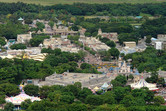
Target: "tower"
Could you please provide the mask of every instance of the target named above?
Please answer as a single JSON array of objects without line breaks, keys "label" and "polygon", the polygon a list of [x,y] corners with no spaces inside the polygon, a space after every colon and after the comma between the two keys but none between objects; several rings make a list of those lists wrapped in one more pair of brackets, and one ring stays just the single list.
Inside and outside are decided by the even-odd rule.
[{"label": "tower", "polygon": [[100,27],[98,30],[98,35],[102,35],[102,31]]},{"label": "tower", "polygon": [[57,28],[56,24],[54,22],[53,30],[55,31]]},{"label": "tower", "polygon": [[118,62],[118,67],[121,67],[122,63],[122,59],[123,58],[119,57]]}]

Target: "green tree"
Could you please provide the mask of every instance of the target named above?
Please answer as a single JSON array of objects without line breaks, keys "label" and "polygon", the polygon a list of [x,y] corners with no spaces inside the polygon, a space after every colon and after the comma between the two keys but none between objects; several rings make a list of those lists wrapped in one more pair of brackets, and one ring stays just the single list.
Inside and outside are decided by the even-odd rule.
[{"label": "green tree", "polygon": [[150,42],[151,44],[151,38],[153,37],[149,36],[146,36],[146,38],[145,42],[149,44]]},{"label": "green tree", "polygon": [[110,91],[108,91],[101,95],[102,99],[103,97],[104,103],[111,104],[116,104],[117,102],[115,99],[115,95]]},{"label": "green tree", "polygon": [[154,104],[158,106],[165,103],[165,101],[163,97],[161,96],[155,96],[153,99]]},{"label": "green tree", "polygon": [[88,95],[86,98],[86,103],[92,105],[102,105],[104,101],[103,100],[101,96],[97,95]]},{"label": "green tree", "polygon": [[92,95],[92,91],[91,90],[87,88],[83,88],[78,94],[78,99],[84,102],[86,97],[89,95]]},{"label": "green tree", "polygon": [[0,95],[0,105],[5,103],[5,95]]},{"label": "green tree", "polygon": [[141,106],[131,106],[126,109],[129,111],[146,111],[145,107]]},{"label": "green tree", "polygon": [[121,84],[120,82],[116,80],[112,80],[111,83],[113,86],[113,87],[122,86],[122,82]]},{"label": "green tree", "polygon": [[80,67],[82,68],[80,69],[90,69],[92,66],[90,64],[86,63],[82,63]]},{"label": "green tree", "polygon": [[134,78],[134,77],[131,73],[128,78],[133,80]]},{"label": "green tree", "polygon": [[30,41],[30,45],[33,47],[38,47],[40,43],[43,43],[44,39],[47,39],[51,37],[44,35],[35,35]]},{"label": "green tree", "polygon": [[45,27],[45,25],[43,24],[44,23],[38,22],[35,24],[37,25],[37,29],[41,31],[43,31],[43,30]]},{"label": "green tree", "polygon": [[115,101],[116,99],[119,103],[121,101],[128,92],[129,91],[125,91],[127,90],[123,87],[116,87],[113,89],[113,93],[115,96]]},{"label": "green tree", "polygon": [[72,104],[74,101],[74,96],[68,95],[63,95],[60,97],[60,101],[63,102],[70,104]]},{"label": "green tree", "polygon": [[25,93],[31,96],[37,96],[39,91],[39,87],[34,85],[26,85],[24,88]]},{"label": "green tree", "polygon": [[9,47],[12,49],[17,49],[15,50],[22,49],[26,49],[27,48],[25,44],[18,43],[20,44],[14,44]]},{"label": "green tree", "polygon": [[135,98],[131,95],[126,95],[120,103],[123,104],[124,104],[125,107],[136,106],[136,103]]},{"label": "green tree", "polygon": [[1,37],[0,38],[0,45],[3,46],[6,44],[5,38]]},{"label": "green tree", "polygon": [[114,41],[107,41],[106,44],[107,45],[111,47],[116,47],[116,45]]},{"label": "green tree", "polygon": [[120,105],[116,105],[110,109],[112,109],[112,111],[127,111],[127,110],[124,106],[119,104]]},{"label": "green tree", "polygon": [[112,48],[108,50],[108,53],[112,56],[113,56],[114,59],[119,57],[120,52],[119,51],[117,48]]},{"label": "green tree", "polygon": [[51,28],[53,29],[54,23],[55,22],[51,21],[48,23]]},{"label": "green tree", "polygon": [[114,79],[119,82],[123,85],[125,85],[127,82],[127,80],[125,76],[119,75]]},{"label": "green tree", "polygon": [[32,103],[31,103],[27,110],[30,111],[46,111],[46,105],[43,104],[43,102],[37,101]]},{"label": "green tree", "polygon": [[55,91],[53,92],[52,92],[48,94],[48,98],[50,101],[59,102],[60,102],[61,96],[61,91]]},{"label": "green tree", "polygon": [[47,86],[43,86],[39,88],[39,94],[41,98],[47,98],[48,95],[51,91],[51,87]]},{"label": "green tree", "polygon": [[68,92],[71,92],[75,95],[73,96],[78,96],[79,90],[79,88],[75,85],[68,85],[65,87]]},{"label": "green tree", "polygon": [[72,25],[71,29],[75,31],[78,31],[79,27],[76,25]]},{"label": "green tree", "polygon": [[33,20],[32,22],[32,19],[25,19],[25,24],[32,24]]},{"label": "green tree", "polygon": [[74,85],[75,86],[79,89],[81,90],[82,86],[83,85],[79,82],[75,82]]},{"label": "green tree", "polygon": [[30,99],[29,99],[25,100],[25,101],[21,103],[21,108],[25,110],[27,110],[31,103],[32,103]]},{"label": "green tree", "polygon": [[0,91],[1,93],[6,95],[9,96],[14,96],[18,94],[19,94],[20,91],[17,85],[8,83],[3,83],[5,84],[0,84]]},{"label": "green tree", "polygon": [[71,111],[87,111],[88,109],[88,107],[84,104],[80,104],[74,103],[70,105],[69,106],[68,110]]},{"label": "green tree", "polygon": [[14,111],[14,107],[16,107],[11,103],[7,103],[4,107],[4,111]]}]

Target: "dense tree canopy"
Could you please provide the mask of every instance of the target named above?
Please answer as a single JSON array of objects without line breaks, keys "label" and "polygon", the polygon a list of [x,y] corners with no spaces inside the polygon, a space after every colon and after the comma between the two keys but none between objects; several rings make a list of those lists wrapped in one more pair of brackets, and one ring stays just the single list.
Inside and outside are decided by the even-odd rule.
[{"label": "dense tree canopy", "polygon": [[127,59],[132,59],[132,66],[138,68],[138,71],[141,72],[145,71],[150,72],[154,72],[158,70],[158,68],[163,69],[161,70],[165,70],[165,62],[166,52],[161,50],[156,50],[155,48],[151,47],[147,47],[145,51],[141,52],[138,53],[138,52],[132,54],[128,54],[124,57],[127,61]]},{"label": "dense tree canopy", "polygon": [[12,49],[17,49],[15,50],[22,49],[26,49],[27,48],[25,44],[18,43],[20,44],[14,44],[9,47]]},{"label": "dense tree canopy", "polygon": [[3,46],[6,44],[5,38],[4,37],[0,37],[0,45]]}]

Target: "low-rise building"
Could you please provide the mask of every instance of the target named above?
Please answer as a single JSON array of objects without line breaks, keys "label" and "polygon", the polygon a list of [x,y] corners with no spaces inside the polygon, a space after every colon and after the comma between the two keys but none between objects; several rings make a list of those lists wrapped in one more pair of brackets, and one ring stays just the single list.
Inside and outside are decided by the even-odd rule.
[{"label": "low-rise building", "polygon": [[158,34],[157,37],[157,39],[166,39],[166,34]]},{"label": "low-rise building", "polygon": [[136,42],[132,42],[134,41],[130,42],[124,42],[122,43],[126,46],[125,47],[133,48],[136,47]]},{"label": "low-rise building", "polygon": [[17,37],[17,43],[20,43],[25,44],[29,43],[29,42],[32,38],[31,32],[28,34],[18,34]]},{"label": "low-rise building", "polygon": [[69,28],[61,25],[57,27],[57,24],[54,24],[53,29],[54,35],[70,35],[75,36],[73,35],[78,35],[78,31],[69,30]]},{"label": "low-rise building", "polygon": [[78,40],[84,44],[84,46],[88,46],[89,47],[95,51],[106,51],[110,49],[111,48],[99,40],[93,37],[83,37]]},{"label": "low-rise building", "polygon": [[77,53],[80,49],[75,46],[76,45],[71,44],[71,41],[67,39],[63,38],[55,38],[51,37],[50,39],[44,39],[43,44],[44,48],[49,48],[50,47],[52,49],[59,48],[63,51],[75,53]]},{"label": "low-rise building", "polygon": [[118,42],[118,36],[117,32],[112,32],[108,33],[102,32],[101,27],[98,31],[98,35],[101,35],[99,36],[107,38],[115,42]]}]

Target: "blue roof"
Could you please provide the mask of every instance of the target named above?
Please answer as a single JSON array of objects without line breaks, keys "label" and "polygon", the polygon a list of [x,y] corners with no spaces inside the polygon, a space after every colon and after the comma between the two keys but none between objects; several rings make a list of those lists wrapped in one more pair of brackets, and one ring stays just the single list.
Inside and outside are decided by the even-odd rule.
[{"label": "blue roof", "polygon": [[112,71],[115,69],[112,67],[110,67],[109,70]]},{"label": "blue roof", "polygon": [[115,70],[119,70],[120,68],[119,67],[115,67]]},{"label": "blue roof", "polygon": [[136,69],[135,75],[140,75],[139,71]]},{"label": "blue roof", "polygon": [[124,62],[121,62],[121,66],[123,66]]},{"label": "blue roof", "polygon": [[127,64],[127,66],[130,66],[130,64]]},{"label": "blue roof", "polygon": [[151,40],[158,40],[155,38],[151,38]]},{"label": "blue roof", "polygon": [[130,68],[130,72],[133,72],[132,68],[131,70]]}]

